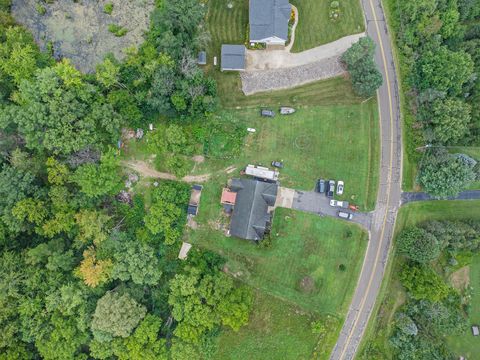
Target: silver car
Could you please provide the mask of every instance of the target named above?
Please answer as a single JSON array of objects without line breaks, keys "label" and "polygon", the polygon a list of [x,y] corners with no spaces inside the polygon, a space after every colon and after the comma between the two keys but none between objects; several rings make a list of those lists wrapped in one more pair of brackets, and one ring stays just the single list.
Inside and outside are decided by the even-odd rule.
[{"label": "silver car", "polygon": [[352,220],[353,219],[353,215],[352,213],[348,213],[343,211],[338,211],[337,216],[338,214],[338,217],[348,220]]}]

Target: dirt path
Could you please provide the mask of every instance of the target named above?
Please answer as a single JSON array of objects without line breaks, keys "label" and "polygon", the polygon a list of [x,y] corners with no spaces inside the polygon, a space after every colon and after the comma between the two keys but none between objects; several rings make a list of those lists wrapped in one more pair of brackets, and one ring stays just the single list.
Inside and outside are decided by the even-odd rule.
[{"label": "dirt path", "polygon": [[[150,165],[144,161],[136,160],[131,160],[129,161],[123,161],[122,164],[127,167],[139,173],[141,176],[167,180],[180,180],[174,175],[170,173],[162,172],[152,169]],[[180,179],[182,181],[189,183],[200,183],[205,182],[209,180],[212,174],[208,172],[207,174],[195,175],[188,175]],[[233,172],[237,168],[230,166],[222,170],[222,172],[229,173]]]}]

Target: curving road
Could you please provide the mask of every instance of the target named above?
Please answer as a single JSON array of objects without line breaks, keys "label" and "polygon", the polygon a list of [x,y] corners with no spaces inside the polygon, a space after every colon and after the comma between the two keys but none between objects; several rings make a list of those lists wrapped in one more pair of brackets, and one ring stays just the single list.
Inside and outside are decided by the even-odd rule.
[{"label": "curving road", "polygon": [[381,135],[380,183],[375,211],[374,210],[370,231],[370,238],[362,269],[352,301],[339,337],[330,357],[331,360],[340,360],[353,359],[373,309],[382,281],[388,257],[397,214],[401,199],[402,153],[401,127],[397,81],[390,40],[380,0],[361,0],[365,15],[368,35],[374,40],[377,45],[376,49],[375,60],[383,76],[384,82],[378,91],[378,95]]}]

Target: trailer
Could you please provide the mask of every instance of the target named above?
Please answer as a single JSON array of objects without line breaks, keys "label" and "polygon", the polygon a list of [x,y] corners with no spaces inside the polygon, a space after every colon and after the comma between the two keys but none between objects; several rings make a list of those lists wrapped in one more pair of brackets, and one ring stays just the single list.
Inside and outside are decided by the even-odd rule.
[{"label": "trailer", "polygon": [[280,106],[280,114],[283,115],[287,115],[292,114],[297,110],[293,109],[295,108],[289,107],[282,106],[281,108]]},{"label": "trailer", "polygon": [[192,216],[196,216],[198,212],[198,210],[201,194],[203,187],[204,186],[196,184],[192,186],[190,199],[188,205],[187,214]]},{"label": "trailer", "polygon": [[270,169],[266,167],[253,165],[249,164],[246,168],[245,170],[245,174],[252,176],[256,178],[272,181],[277,181],[279,177],[279,172],[276,170],[270,170]]}]

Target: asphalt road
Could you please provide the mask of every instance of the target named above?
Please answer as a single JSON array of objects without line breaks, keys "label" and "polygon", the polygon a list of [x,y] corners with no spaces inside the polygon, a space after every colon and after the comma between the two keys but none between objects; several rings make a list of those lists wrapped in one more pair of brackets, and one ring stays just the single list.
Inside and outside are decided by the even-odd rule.
[{"label": "asphalt road", "polygon": [[380,0],[361,0],[365,15],[368,35],[374,40],[377,45],[376,49],[375,60],[383,76],[383,84],[378,92],[381,138],[380,184],[377,199],[376,207],[373,213],[370,231],[370,238],[361,272],[352,301],[339,337],[330,357],[331,360],[338,360],[353,359],[360,343],[377,298],[387,262],[398,209],[401,201],[402,152],[401,129],[397,81],[390,40]]},{"label": "asphalt road", "polygon": [[[404,192],[401,197],[402,205],[410,202],[419,201],[425,201],[436,200],[427,194],[423,192]],[[459,193],[458,196],[449,198],[446,200],[471,200],[480,199],[480,190],[468,190]]]}]

